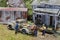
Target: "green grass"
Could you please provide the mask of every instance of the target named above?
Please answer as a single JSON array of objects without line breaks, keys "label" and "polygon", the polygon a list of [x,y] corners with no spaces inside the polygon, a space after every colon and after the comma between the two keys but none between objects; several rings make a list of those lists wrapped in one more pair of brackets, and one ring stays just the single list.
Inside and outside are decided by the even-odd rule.
[{"label": "green grass", "polygon": [[[0,24],[0,40],[47,40],[48,39],[48,40],[55,40],[57,38],[57,40],[60,40],[60,36],[57,36],[56,38],[54,36],[46,34],[45,39],[41,38],[42,35],[41,35],[41,32],[40,31],[37,37],[31,36],[31,35],[26,35],[26,34],[19,33],[17,35],[15,35],[15,31],[14,30],[8,30],[6,25],[2,25],[2,24]],[[48,37],[47,36],[48,36]],[[46,38],[47,37],[47,38]],[[50,38],[50,39],[49,39]]]},{"label": "green grass", "polygon": [[15,36],[15,31],[13,30],[8,30],[6,26],[7,25],[1,25],[0,23],[0,40],[33,40],[34,37],[32,36],[26,35],[19,33],[16,35]]}]

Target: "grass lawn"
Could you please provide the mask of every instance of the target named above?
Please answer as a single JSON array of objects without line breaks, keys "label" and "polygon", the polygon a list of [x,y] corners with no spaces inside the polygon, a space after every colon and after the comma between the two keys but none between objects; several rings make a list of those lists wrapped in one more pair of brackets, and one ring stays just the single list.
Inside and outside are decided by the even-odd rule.
[{"label": "grass lawn", "polygon": [[29,35],[25,35],[21,33],[19,33],[16,35],[15,36],[15,31],[13,30],[8,30],[6,25],[4,25],[0,24],[0,40],[60,40],[60,36],[56,37],[52,36],[54,35],[46,34],[44,38],[42,38],[41,32],[38,32],[38,36],[36,37]]},{"label": "grass lawn", "polygon": [[14,32],[16,31],[12,30],[8,30],[6,26],[7,25],[4,25],[0,24],[0,40],[33,40],[34,37],[33,36],[25,35],[20,33],[19,32],[16,36]]}]

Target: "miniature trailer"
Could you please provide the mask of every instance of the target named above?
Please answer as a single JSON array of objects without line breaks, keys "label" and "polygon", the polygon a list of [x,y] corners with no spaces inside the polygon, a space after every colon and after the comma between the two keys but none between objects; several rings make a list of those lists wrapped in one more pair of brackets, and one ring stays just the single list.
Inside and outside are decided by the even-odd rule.
[{"label": "miniature trailer", "polygon": [[0,7],[0,23],[8,24],[6,23],[13,21],[14,21],[18,19],[26,19],[27,21],[27,8],[19,8],[15,7],[17,8],[7,7]]}]

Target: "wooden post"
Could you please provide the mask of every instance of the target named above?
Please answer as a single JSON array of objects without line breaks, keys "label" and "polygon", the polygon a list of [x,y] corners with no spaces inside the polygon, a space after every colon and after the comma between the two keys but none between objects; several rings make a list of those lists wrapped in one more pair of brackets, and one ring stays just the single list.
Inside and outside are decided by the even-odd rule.
[{"label": "wooden post", "polygon": [[11,20],[15,21],[14,20],[14,11],[10,11],[11,16]]},{"label": "wooden post", "polygon": [[5,11],[3,11],[4,15],[4,23],[6,21],[5,18]]},{"label": "wooden post", "polygon": [[35,24],[35,14],[33,14],[33,21]]},{"label": "wooden post", "polygon": [[56,31],[57,20],[55,15],[55,29]]}]

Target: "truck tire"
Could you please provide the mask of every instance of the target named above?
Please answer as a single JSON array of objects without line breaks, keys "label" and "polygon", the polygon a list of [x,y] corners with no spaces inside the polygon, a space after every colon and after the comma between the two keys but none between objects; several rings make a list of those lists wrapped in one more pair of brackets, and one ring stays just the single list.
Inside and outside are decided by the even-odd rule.
[{"label": "truck tire", "polygon": [[25,34],[26,34],[26,30],[24,29],[22,29],[22,33]]},{"label": "truck tire", "polygon": [[11,25],[9,25],[6,27],[10,30],[14,30],[13,29]]}]

